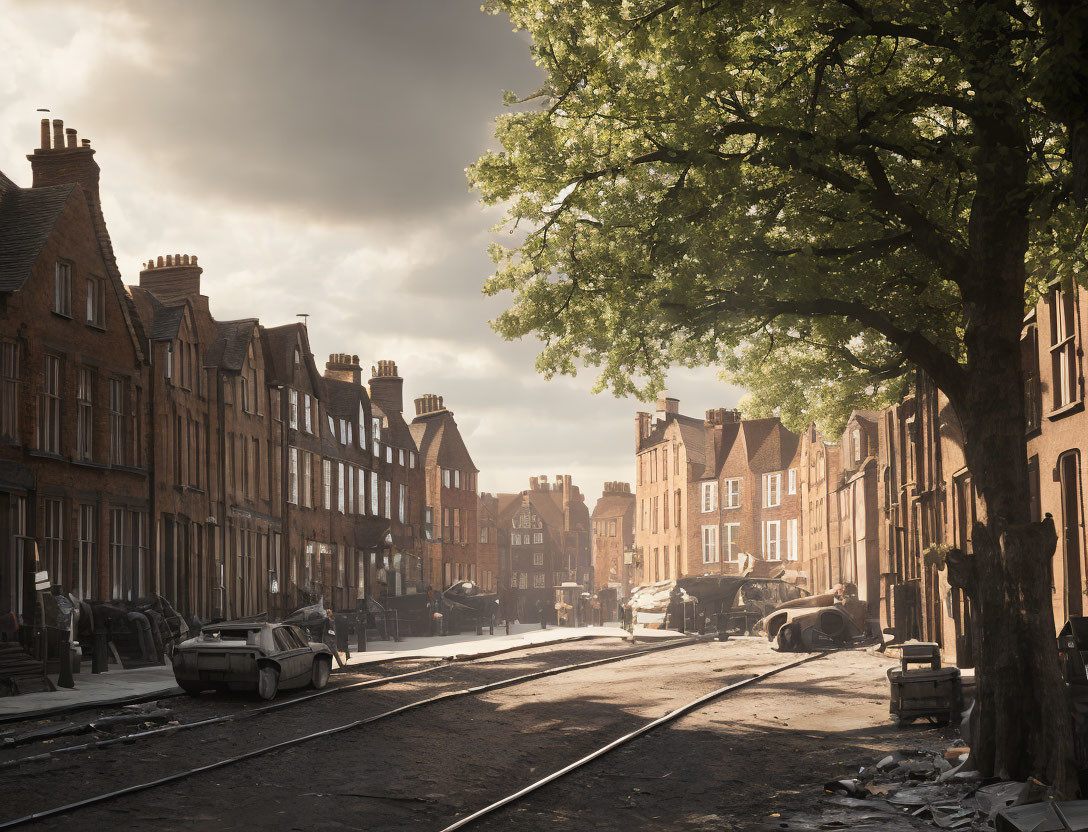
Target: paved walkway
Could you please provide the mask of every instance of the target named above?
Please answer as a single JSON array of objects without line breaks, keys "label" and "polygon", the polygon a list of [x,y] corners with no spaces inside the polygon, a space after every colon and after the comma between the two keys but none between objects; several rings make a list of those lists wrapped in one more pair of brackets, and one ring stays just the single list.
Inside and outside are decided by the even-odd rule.
[{"label": "paved walkway", "polygon": [[[85,671],[74,676],[75,688],[0,698],[0,721],[42,717],[87,707],[111,705],[180,693],[169,665],[126,670],[115,669],[99,674],[91,674],[85,663]],[[347,664],[357,666],[407,659],[464,659],[582,638],[627,638],[629,634],[617,626],[567,628],[554,626],[542,631],[538,625],[514,624],[508,637],[504,628],[498,628],[495,636],[467,634],[441,637],[407,638],[400,642],[382,641],[372,642],[367,653],[353,653]],[[679,632],[638,628],[635,637],[644,640],[679,637]]]}]

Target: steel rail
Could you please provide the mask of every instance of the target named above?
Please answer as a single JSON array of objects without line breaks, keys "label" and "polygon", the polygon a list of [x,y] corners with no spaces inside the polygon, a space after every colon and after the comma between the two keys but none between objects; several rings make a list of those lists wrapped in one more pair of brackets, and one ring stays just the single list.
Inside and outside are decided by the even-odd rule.
[{"label": "steel rail", "polygon": [[522,798],[619,747],[654,729],[677,719],[711,701],[729,693],[756,683],[776,674],[810,661],[824,657],[833,651],[824,651],[774,668],[741,681],[714,690],[678,708],[603,746],[574,762],[442,829],[441,832],[454,832]]},{"label": "steel rail", "polygon": [[[579,637],[532,645],[520,646],[472,656],[460,657],[456,656],[444,658],[440,664],[400,674],[331,687],[297,696],[274,703],[233,713],[180,724],[163,726],[107,739],[60,747],[49,751],[0,762],[0,772],[25,763],[47,759],[58,754],[75,751],[97,750],[121,742],[130,742],[150,736],[217,723],[244,719],[334,693],[361,688],[376,687],[412,677],[448,669],[455,666],[476,664],[501,654],[557,645],[585,639],[590,637]],[[54,737],[43,735],[32,742],[40,742]],[[169,694],[165,696],[152,698],[167,698],[186,694]],[[341,668],[336,675],[347,671]],[[670,642],[669,646],[678,646]]]},{"label": "steel rail", "polygon": [[[478,694],[564,673],[631,659],[665,650],[705,642],[711,639],[705,637],[679,640],[630,653],[550,668],[454,691],[450,691],[400,706],[378,714],[356,720],[349,723],[276,743],[208,764],[87,798],[6,821],[0,821],[0,829],[8,829],[98,804],[126,795],[155,788],[202,773],[222,768],[316,739],[333,735],[374,723],[419,708],[444,701]],[[175,729],[184,726],[167,726]],[[416,671],[411,675],[416,675],[423,671]]]}]

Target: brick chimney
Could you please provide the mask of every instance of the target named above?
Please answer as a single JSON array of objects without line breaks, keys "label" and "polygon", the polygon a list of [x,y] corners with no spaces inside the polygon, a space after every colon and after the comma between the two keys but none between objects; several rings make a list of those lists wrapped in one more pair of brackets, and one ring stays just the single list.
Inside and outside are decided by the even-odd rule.
[{"label": "brick chimney", "polygon": [[651,414],[647,412],[636,412],[636,450],[640,449],[642,441],[650,434],[650,426]]},{"label": "brick chimney", "polygon": [[166,302],[199,296],[202,270],[195,255],[170,254],[149,259],[143,266],[139,276],[139,286],[149,291],[161,301]]},{"label": "brick chimney", "polygon": [[603,490],[604,495],[630,495],[630,484],[626,482],[616,482],[608,482],[604,483]]},{"label": "brick chimney", "polygon": [[705,425],[721,425],[737,423],[741,422],[741,415],[740,410],[724,408],[706,410]]},{"label": "brick chimney", "polygon": [[436,413],[447,412],[443,402],[443,397],[432,394],[424,394],[423,396],[414,400],[416,412],[416,418]]},{"label": "brick chimney", "polygon": [[370,393],[372,401],[383,411],[387,413],[395,412],[399,413],[403,411],[403,380],[398,374],[396,362],[389,360],[379,360],[376,366],[372,366],[372,376],[369,382]]},{"label": "brick chimney", "polygon": [[679,411],[679,399],[670,397],[659,397],[657,401],[657,419],[666,419],[670,415],[678,415]]},{"label": "brick chimney", "polygon": [[358,355],[342,354],[330,354],[325,368],[324,377],[337,380],[350,382],[357,385],[361,385],[361,368]]}]

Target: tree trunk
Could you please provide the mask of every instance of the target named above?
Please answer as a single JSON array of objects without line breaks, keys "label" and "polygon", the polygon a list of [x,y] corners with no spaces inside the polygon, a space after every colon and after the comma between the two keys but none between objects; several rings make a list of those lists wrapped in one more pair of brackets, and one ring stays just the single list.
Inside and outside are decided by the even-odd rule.
[{"label": "tree trunk", "polygon": [[[1052,558],[1057,539],[1052,518],[1031,522],[1019,346],[1018,339],[1021,317],[1018,311],[1015,322],[1006,322],[1006,327],[991,319],[989,334],[974,332],[968,339],[971,350],[965,388],[949,393],[963,430],[965,457],[981,503],[980,521],[973,527],[973,549],[965,587],[976,611],[981,635],[977,648],[977,681],[978,735],[972,741],[973,761],[984,774],[1023,781],[1033,776],[1063,798],[1075,796],[1076,782],[1069,695],[1059,669],[1051,593]],[[1017,337],[1012,344],[1008,324],[1014,324]]]}]

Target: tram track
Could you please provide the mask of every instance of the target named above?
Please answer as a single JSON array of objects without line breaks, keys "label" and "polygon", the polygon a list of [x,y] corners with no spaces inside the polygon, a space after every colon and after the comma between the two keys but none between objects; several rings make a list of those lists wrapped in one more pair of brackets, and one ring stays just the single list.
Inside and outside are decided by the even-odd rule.
[{"label": "tram track", "polygon": [[747,678],[718,688],[690,701],[622,736],[607,743],[569,764],[558,769],[528,785],[442,828],[439,832],[455,832],[489,816],[527,797],[533,793],[563,777],[588,765],[597,759],[653,730],[676,720],[709,703],[738,690],[751,686],[779,673],[829,655],[832,651],[823,651],[770,669]]},{"label": "tram track", "polygon": [[[122,743],[128,744],[149,738],[212,725],[243,720],[292,707],[326,696],[394,684],[426,675],[458,668],[490,665],[497,653],[473,659],[458,659],[456,665],[448,660],[440,665],[369,679],[326,687],[319,691],[311,691],[265,705],[215,716],[148,729],[97,740],[51,748],[46,752],[0,761],[0,773],[31,762],[54,758],[60,755],[101,749]],[[686,638],[638,650],[627,650],[617,656],[591,660],[595,662],[633,658],[704,641],[699,638]],[[593,667],[592,663],[582,662],[568,667],[572,671],[582,666]],[[508,653],[508,649],[498,653]]]},{"label": "tram track", "polygon": [[[0,829],[8,829],[94,806],[130,794],[147,791],[203,773],[216,770],[315,740],[349,731],[444,701],[477,695],[561,674],[633,659],[667,650],[706,642],[707,638],[691,638],[606,657],[548,668],[437,694],[339,725],[272,743],[202,765],[65,804],[0,822]],[[156,728],[99,742],[61,748],[44,755],[22,758],[15,763],[48,757],[59,752],[96,749],[122,742],[133,742],[139,739],[256,716],[337,692],[374,687],[451,668],[451,664],[342,685],[258,708],[193,722]]]}]

